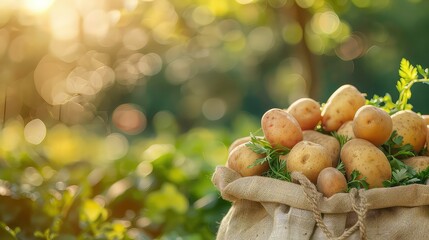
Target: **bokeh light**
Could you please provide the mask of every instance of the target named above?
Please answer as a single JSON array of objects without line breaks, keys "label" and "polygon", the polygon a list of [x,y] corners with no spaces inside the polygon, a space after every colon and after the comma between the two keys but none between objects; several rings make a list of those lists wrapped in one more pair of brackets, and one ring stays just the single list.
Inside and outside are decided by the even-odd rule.
[{"label": "bokeh light", "polygon": [[75,7],[71,1],[57,1],[53,6],[50,12],[50,28],[51,26],[50,32],[52,35],[53,39],[62,41],[73,40],[78,39],[80,32],[80,18],[79,14],[75,8]]},{"label": "bokeh light", "polygon": [[148,37],[147,33],[143,30],[139,28],[135,28],[126,32],[123,37],[123,41],[124,47],[130,50],[138,50],[144,47],[148,42]]},{"label": "bokeh light", "polygon": [[37,145],[41,143],[44,139],[46,135],[47,130],[45,124],[39,119],[35,119],[29,122],[28,122],[24,128],[24,136],[26,141],[32,144]]},{"label": "bokeh light", "polygon": [[146,117],[140,109],[136,105],[130,104],[122,104],[115,109],[112,116],[112,120],[116,128],[127,134],[133,135],[138,134],[143,131],[146,127],[147,122]]},{"label": "bokeh light", "polygon": [[340,24],[340,21],[337,15],[332,11],[325,11],[327,12],[318,13],[313,16],[312,26],[312,30],[317,33],[322,34],[331,34],[335,32],[338,28]]},{"label": "bokeh light", "polygon": [[225,101],[221,99],[217,98],[212,98],[205,100],[202,106],[202,112],[206,118],[213,121],[221,118],[225,115],[227,108]]},{"label": "bokeh light", "polygon": [[293,21],[288,24],[289,25],[284,26],[282,32],[282,36],[285,42],[292,45],[297,44],[302,40],[303,36],[303,31],[301,27],[298,22],[294,21]]},{"label": "bokeh light", "polygon": [[126,137],[119,133],[113,133],[108,135],[105,139],[105,146],[104,151],[107,158],[107,159],[112,160],[119,159],[123,157],[128,153],[129,145],[128,141]]},{"label": "bokeh light", "polygon": [[336,49],[336,53],[338,57],[345,61],[349,61],[357,58],[361,56],[365,53],[366,49],[366,47],[363,39],[358,35],[352,35]]}]

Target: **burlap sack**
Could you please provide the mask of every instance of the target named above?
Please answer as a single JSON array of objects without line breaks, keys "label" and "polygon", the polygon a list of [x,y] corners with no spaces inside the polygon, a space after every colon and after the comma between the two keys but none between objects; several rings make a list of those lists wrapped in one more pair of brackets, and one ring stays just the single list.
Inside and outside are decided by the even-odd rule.
[{"label": "burlap sack", "polygon": [[423,239],[429,239],[429,185],[412,185],[389,188],[381,188],[366,190],[354,190],[349,193],[340,193],[328,198],[323,197],[307,179],[299,174],[293,174],[293,178],[301,184],[292,183],[265,177],[254,176],[250,177],[242,177],[234,171],[222,166],[218,166],[213,176],[212,180],[224,199],[232,202],[231,208],[221,221],[217,235],[217,240],[284,239],[296,239],[300,240],[311,239],[384,239],[392,240],[397,239],[403,240],[408,239],[416,240]]}]

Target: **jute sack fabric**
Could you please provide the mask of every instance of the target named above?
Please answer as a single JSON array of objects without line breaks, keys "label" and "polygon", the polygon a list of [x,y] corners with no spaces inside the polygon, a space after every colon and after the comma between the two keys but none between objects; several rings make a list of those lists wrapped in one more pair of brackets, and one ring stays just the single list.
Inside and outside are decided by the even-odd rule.
[{"label": "jute sack fabric", "polygon": [[379,188],[367,190],[359,190],[353,189],[348,193],[340,193],[328,198],[323,197],[303,175],[293,173],[292,178],[298,183],[293,183],[260,176],[242,177],[236,172],[226,167],[218,166],[212,177],[212,181],[219,191],[223,199],[230,201],[232,205],[228,212],[223,218],[218,229],[217,240],[284,239],[295,239],[299,240],[314,239],[377,239],[399,240],[410,239],[414,240],[429,239],[429,186],[417,184],[390,188]]}]

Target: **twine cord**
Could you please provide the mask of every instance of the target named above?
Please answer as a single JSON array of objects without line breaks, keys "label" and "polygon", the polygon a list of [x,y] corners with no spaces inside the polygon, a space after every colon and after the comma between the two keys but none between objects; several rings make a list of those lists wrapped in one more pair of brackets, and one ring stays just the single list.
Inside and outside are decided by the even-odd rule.
[{"label": "twine cord", "polygon": [[354,188],[350,190],[349,195],[352,205],[353,211],[357,213],[358,218],[356,223],[350,228],[344,231],[341,235],[337,237],[331,232],[323,221],[322,214],[318,206],[319,194],[314,184],[309,181],[305,176],[297,172],[292,172],[292,178],[298,181],[301,185],[304,191],[304,193],[311,206],[311,210],[315,219],[317,225],[322,231],[329,240],[343,240],[351,236],[353,233],[359,229],[361,239],[367,239],[366,230],[365,219],[367,211],[367,200],[365,196],[361,194],[363,190],[358,191],[358,190]]}]

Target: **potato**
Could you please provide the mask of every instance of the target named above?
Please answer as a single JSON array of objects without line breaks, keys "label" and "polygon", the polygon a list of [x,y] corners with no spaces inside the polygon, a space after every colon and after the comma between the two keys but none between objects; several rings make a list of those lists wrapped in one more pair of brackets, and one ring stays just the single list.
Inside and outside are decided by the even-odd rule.
[{"label": "potato", "polygon": [[429,157],[429,126],[427,126],[427,130],[426,141],[426,149],[427,147],[426,155],[428,155]]},{"label": "potato", "polygon": [[[251,139],[251,137],[249,136],[244,136],[246,137],[242,137],[237,139],[232,142],[228,149],[228,153],[231,153],[234,148],[242,144],[242,143],[246,143],[250,141]],[[256,136],[257,139],[262,138],[262,136]]]},{"label": "potato", "polygon": [[297,121],[301,127],[302,130],[308,130],[313,129],[317,126],[321,119],[321,113],[320,104],[316,101],[310,98],[300,98],[292,103],[287,110]]},{"label": "potato", "polygon": [[261,165],[257,165],[253,167],[249,168],[249,166],[253,164],[256,160],[265,157],[264,155],[258,154],[254,152],[246,146],[246,143],[243,143],[233,149],[229,155],[227,161],[226,166],[234,170],[244,177],[249,176],[260,175],[269,169],[268,161]]},{"label": "potato", "polygon": [[287,162],[286,160],[287,168],[288,172],[300,172],[308,178],[311,182],[316,183],[318,175],[324,168],[332,166],[332,162],[330,158],[330,155],[326,148],[319,144],[304,140],[295,145],[290,151],[287,157]]},{"label": "potato", "polygon": [[354,134],[357,138],[361,138],[369,141],[375,145],[380,146],[388,140],[391,135],[392,131],[392,120],[389,114],[385,111],[381,109],[374,106],[369,105],[365,105],[358,109],[354,117],[352,126]]},{"label": "potato", "polygon": [[429,156],[416,156],[403,160],[402,160],[405,164],[412,167],[415,171],[419,172],[424,170],[428,168],[429,166]]},{"label": "potato", "polygon": [[375,188],[383,186],[383,181],[391,179],[391,169],[390,164],[387,158],[382,151],[369,141],[362,139],[356,138],[349,141],[345,144],[343,146],[340,153],[340,156],[345,167],[347,180],[350,180],[352,171],[355,170],[360,171],[359,179],[366,177],[366,181],[369,185],[369,188]]},{"label": "potato", "polygon": [[265,137],[268,142],[274,147],[279,146],[283,146],[288,148],[292,148],[295,144],[302,140],[303,137],[301,128],[299,124],[293,116],[284,110],[275,108],[269,110],[262,116],[261,121],[261,126]]},{"label": "potato", "polygon": [[345,136],[351,139],[355,138],[355,136],[353,130],[353,122],[354,121],[350,120],[341,125],[341,127],[337,130],[337,134]]},{"label": "potato", "polygon": [[323,134],[319,132],[312,130],[307,130],[303,131],[303,140],[305,140],[316,143],[321,145],[327,149],[329,154],[330,154],[331,164],[333,166],[337,166],[339,158],[340,148],[340,144],[336,138],[330,135]]},{"label": "potato", "polygon": [[228,153],[231,153],[232,151],[233,150],[238,146],[244,143],[250,142],[251,138],[250,136],[244,136],[246,137],[242,137],[237,139],[232,142],[228,149]]},{"label": "potato", "polygon": [[421,116],[414,112],[409,110],[403,110],[397,112],[391,116],[393,125],[393,130],[396,130],[398,134],[403,137],[403,144],[412,144],[414,152],[419,152],[424,146],[426,141],[427,133],[427,126],[425,122]]},{"label": "potato", "polygon": [[347,181],[344,175],[337,169],[333,167],[327,167],[320,172],[317,179],[317,183],[316,186],[318,191],[322,193],[325,197],[330,197],[336,193],[342,192],[346,192],[347,188]]},{"label": "potato", "polygon": [[425,121],[426,125],[429,125],[429,115],[425,114],[426,115],[422,115],[422,117]]},{"label": "potato", "polygon": [[322,126],[324,130],[329,131],[335,131],[339,129],[341,125],[348,121],[353,119],[355,114],[357,110],[365,104],[365,98],[354,86],[346,84],[338,88],[329,98],[324,106],[321,114],[322,116]]}]

